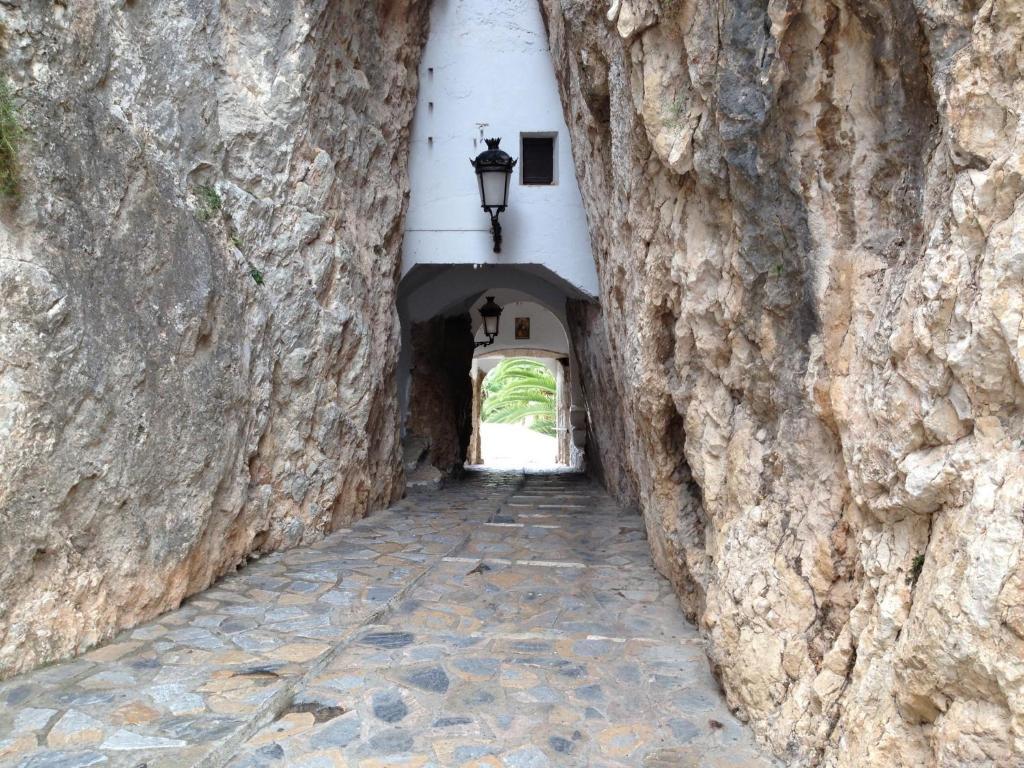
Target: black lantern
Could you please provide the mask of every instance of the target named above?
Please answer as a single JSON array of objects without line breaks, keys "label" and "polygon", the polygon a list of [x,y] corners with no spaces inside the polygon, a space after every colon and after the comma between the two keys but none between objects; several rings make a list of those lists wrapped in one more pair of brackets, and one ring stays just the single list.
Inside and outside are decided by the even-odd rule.
[{"label": "black lantern", "polygon": [[494,302],[494,296],[488,296],[485,303],[480,307],[479,313],[483,322],[483,328],[484,334],[488,337],[488,341],[475,342],[475,347],[480,347],[492,345],[499,332],[499,325],[502,308]]},{"label": "black lantern", "polygon": [[485,139],[488,149],[478,155],[475,160],[471,160],[478,178],[482,208],[490,214],[494,241],[494,252],[499,254],[501,245],[501,231],[498,215],[506,209],[508,202],[509,187],[513,169],[517,161],[499,148],[500,138]]}]

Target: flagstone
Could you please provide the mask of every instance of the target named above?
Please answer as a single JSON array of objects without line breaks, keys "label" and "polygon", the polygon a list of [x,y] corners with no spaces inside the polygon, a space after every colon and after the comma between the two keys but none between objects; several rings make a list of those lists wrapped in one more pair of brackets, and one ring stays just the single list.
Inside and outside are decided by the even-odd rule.
[{"label": "flagstone", "polygon": [[27,754],[32,751],[37,747],[37,740],[35,736],[31,735],[21,735],[13,738],[5,739],[0,739],[0,760],[13,760],[18,757]]},{"label": "flagstone", "polygon": [[126,642],[116,643],[100,647],[85,654],[84,658],[90,661],[97,662],[107,662],[116,661],[141,645],[141,641],[135,640]]},{"label": "flagstone", "polygon": [[[701,754],[701,766],[767,768],[774,763],[760,756],[747,730],[731,716],[708,670],[698,632],[681,617],[672,589],[653,569],[641,525],[582,480],[478,473],[435,494],[410,498],[314,545],[257,559],[181,607],[69,662],[42,669],[0,686],[0,766],[90,766],[167,768],[219,764],[235,768],[404,766],[509,766],[671,765],[671,755]],[[571,510],[570,490],[586,487],[586,509]]]},{"label": "flagstone", "polygon": [[113,711],[111,720],[115,723],[132,725],[151,722],[161,717],[162,712],[140,701],[132,701],[121,706]]},{"label": "flagstone", "polygon": [[47,735],[47,745],[52,748],[77,748],[99,744],[104,739],[104,728],[102,722],[78,710],[70,709],[54,724]]},{"label": "flagstone", "polygon": [[329,649],[328,645],[320,643],[290,643],[272,650],[267,654],[272,658],[298,662],[306,662],[321,655]]},{"label": "flagstone", "polygon": [[179,739],[171,739],[140,734],[124,729],[118,729],[102,742],[101,749],[109,751],[141,751],[155,749],[165,749],[185,746],[186,742]]}]

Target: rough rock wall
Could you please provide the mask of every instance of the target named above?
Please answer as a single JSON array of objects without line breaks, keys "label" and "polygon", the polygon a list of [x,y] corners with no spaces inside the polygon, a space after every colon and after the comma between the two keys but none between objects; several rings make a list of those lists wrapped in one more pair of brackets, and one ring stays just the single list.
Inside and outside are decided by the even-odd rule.
[{"label": "rough rock wall", "polygon": [[471,316],[465,315],[438,317],[412,325],[411,333],[413,373],[411,381],[406,441],[424,441],[428,447],[426,460],[444,475],[458,475],[462,470],[467,457],[474,423],[473,417],[474,407],[473,382],[470,376],[474,347]]},{"label": "rough rock wall", "polygon": [[473,465],[483,465],[480,422],[483,400],[483,384],[486,374],[483,370],[477,370],[471,381],[472,393],[471,418],[472,430],[466,458],[467,463]]},{"label": "rough rock wall", "polygon": [[609,370],[620,396],[625,440],[607,419],[592,418],[606,476],[635,476],[656,559],[710,639],[710,654],[730,700],[792,766],[1012,766],[1024,761],[1024,571],[1019,562],[1024,523],[1024,335],[1024,20],[1019,0],[960,3],[949,0],[734,0],[616,0],[609,8],[581,0],[542,0],[598,261],[604,314],[572,325],[587,368]]},{"label": "rough rock wall", "polygon": [[568,466],[573,466],[571,413],[572,395],[569,379],[570,375],[569,358],[563,357],[557,359],[555,372],[557,397],[556,414],[556,463]]},{"label": "rough rock wall", "polygon": [[621,406],[623,394],[620,388],[620,380],[611,364],[613,339],[608,339],[600,306],[593,302],[570,299],[567,303],[567,322],[580,380],[580,386],[586,406],[587,424],[587,446],[584,455],[585,469],[613,493],[620,502],[633,509],[639,506],[638,487],[632,462],[624,459],[623,453],[631,438],[628,434]]},{"label": "rough rock wall", "polygon": [[426,3],[410,0],[358,3],[347,0],[106,2],[77,0],[72,3],[0,2],[4,73],[16,89],[27,138],[21,150],[22,199],[0,216],[0,677],[81,650],[116,631],[169,608],[256,552],[306,542],[393,499],[402,489],[393,381],[398,339],[395,292],[406,187],[407,138],[426,23]]}]

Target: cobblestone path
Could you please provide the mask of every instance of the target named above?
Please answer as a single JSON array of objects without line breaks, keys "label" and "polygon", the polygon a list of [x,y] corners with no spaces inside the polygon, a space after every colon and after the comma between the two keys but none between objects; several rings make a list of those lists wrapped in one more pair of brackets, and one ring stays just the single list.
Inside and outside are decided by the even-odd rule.
[{"label": "cobblestone path", "polygon": [[477,474],[434,495],[412,497],[313,546],[263,557],[172,611],[79,658],[0,683],[0,765],[30,768],[228,766],[354,767],[387,766],[646,766],[653,768],[749,768],[775,765],[759,754],[748,731],[730,715],[709,672],[700,637],[682,618],[668,584],[653,570],[640,517],[621,512],[603,491],[579,475]]}]

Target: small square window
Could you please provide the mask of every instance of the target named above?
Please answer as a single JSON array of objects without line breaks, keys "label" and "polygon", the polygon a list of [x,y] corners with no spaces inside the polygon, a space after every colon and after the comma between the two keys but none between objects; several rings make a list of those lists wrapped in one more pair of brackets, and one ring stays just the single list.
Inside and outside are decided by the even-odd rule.
[{"label": "small square window", "polygon": [[551,185],[555,183],[555,135],[523,135],[521,139],[521,182],[525,185]]}]

